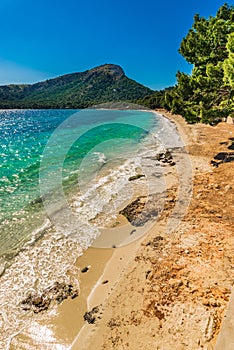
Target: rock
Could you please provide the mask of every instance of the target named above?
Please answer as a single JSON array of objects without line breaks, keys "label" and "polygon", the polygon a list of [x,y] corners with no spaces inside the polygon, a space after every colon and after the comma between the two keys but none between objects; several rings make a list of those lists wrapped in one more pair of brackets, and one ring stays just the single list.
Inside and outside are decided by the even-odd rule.
[{"label": "rock", "polygon": [[165,153],[160,153],[156,155],[155,158],[156,160],[160,161],[162,158],[163,160],[164,154]]},{"label": "rock", "polygon": [[71,299],[74,299],[79,296],[79,294],[78,290],[76,290],[72,293],[74,294],[71,294]]},{"label": "rock", "polygon": [[90,311],[85,313],[83,317],[86,322],[90,324],[94,324],[95,323],[97,318],[97,314],[99,313],[99,307],[95,307]]},{"label": "rock", "polygon": [[85,273],[89,271],[89,267],[84,267],[81,271],[81,273]]},{"label": "rock", "polygon": [[4,274],[6,266],[6,264],[1,262],[0,260],[0,277]]},{"label": "rock", "polygon": [[93,324],[94,324],[96,320],[96,317],[90,312],[86,312],[84,315],[84,320],[88,322],[86,323]]},{"label": "rock", "polygon": [[[233,162],[234,160],[234,152],[219,152],[214,158],[215,160],[219,160],[220,162],[218,164],[230,162]],[[212,160],[211,162],[213,162]]]},{"label": "rock", "polygon": [[64,300],[70,297],[73,299],[78,296],[79,292],[78,291],[75,287],[70,284],[56,282],[53,286],[46,288],[44,291],[40,292],[29,293],[27,297],[21,302],[22,308],[23,310],[27,311],[31,310],[35,313],[38,313],[47,310],[52,302],[55,301],[59,304],[60,303]]},{"label": "rock", "polygon": [[26,299],[21,302],[22,306],[22,308],[24,311],[28,311],[32,309],[34,313],[38,313],[40,312],[48,309],[51,302],[51,300],[44,295],[36,294],[30,294]]},{"label": "rock", "polygon": [[146,196],[139,197],[131,203],[129,204],[122,210],[118,213],[124,215],[131,224],[136,227],[141,226],[142,226],[147,222],[158,216],[160,207],[161,206],[162,206],[161,200],[165,197],[164,193],[159,193],[157,194],[151,195],[147,198]]},{"label": "rock", "polygon": [[233,137],[228,139],[232,142],[231,143],[228,147],[228,149],[233,150],[234,150],[234,138]]},{"label": "rock", "polygon": [[128,181],[131,181],[136,180],[140,178],[145,177],[145,175],[143,174],[139,174],[129,177]]}]

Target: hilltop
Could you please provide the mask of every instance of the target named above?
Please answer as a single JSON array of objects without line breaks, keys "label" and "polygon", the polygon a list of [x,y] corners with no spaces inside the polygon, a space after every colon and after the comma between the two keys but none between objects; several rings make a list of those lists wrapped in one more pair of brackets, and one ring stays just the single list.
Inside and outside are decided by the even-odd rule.
[{"label": "hilltop", "polygon": [[146,87],[127,77],[120,66],[112,64],[105,64],[83,72],[68,74],[44,81],[29,85],[10,85],[0,86],[0,108],[84,108],[101,103],[119,101],[132,101],[142,98],[147,95],[151,95],[153,91]]}]

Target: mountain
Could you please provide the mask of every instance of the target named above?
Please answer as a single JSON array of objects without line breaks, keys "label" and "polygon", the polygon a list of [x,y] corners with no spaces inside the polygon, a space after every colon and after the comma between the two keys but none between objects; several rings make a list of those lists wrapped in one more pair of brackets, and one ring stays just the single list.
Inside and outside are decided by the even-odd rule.
[{"label": "mountain", "polygon": [[29,85],[10,85],[0,86],[0,108],[84,108],[101,103],[119,101],[133,101],[144,97],[153,93],[153,91],[146,87],[127,77],[120,66],[112,64],[106,64],[83,72],[68,74],[55,78]]}]

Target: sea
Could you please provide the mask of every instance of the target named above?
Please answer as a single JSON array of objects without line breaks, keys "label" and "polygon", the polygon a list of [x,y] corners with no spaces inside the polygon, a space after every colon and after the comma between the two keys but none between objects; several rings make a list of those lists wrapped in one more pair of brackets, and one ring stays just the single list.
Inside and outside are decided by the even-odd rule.
[{"label": "sea", "polygon": [[[71,272],[76,260],[99,236],[103,228],[110,227],[116,220],[119,210],[129,203],[136,193],[151,192],[157,187],[161,191],[165,190],[165,184],[162,179],[163,171],[157,163],[152,168],[152,161],[158,153],[170,147],[181,146],[175,127],[170,121],[155,112],[142,110],[110,110],[102,109],[70,110],[0,110],[0,117],[0,242],[0,348],[9,350],[12,339],[30,320],[19,305],[29,292],[42,290],[55,282],[67,280],[67,270]],[[128,180],[139,175],[145,175],[134,181]],[[76,278],[75,270],[72,279]]]}]

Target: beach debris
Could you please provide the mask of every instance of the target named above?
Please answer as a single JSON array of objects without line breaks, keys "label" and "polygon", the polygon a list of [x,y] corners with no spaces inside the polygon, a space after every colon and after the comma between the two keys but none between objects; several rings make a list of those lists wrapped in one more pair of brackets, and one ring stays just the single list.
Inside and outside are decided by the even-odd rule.
[{"label": "beach debris", "polygon": [[143,177],[145,177],[145,175],[143,174],[139,174],[129,177],[128,181],[133,181]]},{"label": "beach debris", "polygon": [[70,284],[67,284],[63,282],[56,282],[53,286],[49,287],[42,291],[34,292],[29,292],[27,297],[21,302],[22,309],[25,311],[32,311],[35,313],[39,313],[48,309],[50,305],[53,301],[57,302],[59,304],[70,296],[72,300],[77,297],[79,293],[77,288]]},{"label": "beach debris", "polygon": [[84,315],[83,317],[86,322],[90,324],[95,324],[95,323],[98,317],[99,318],[101,317],[99,316],[98,315],[100,311],[100,307],[98,306],[97,306],[95,307],[90,311],[87,311]]}]

